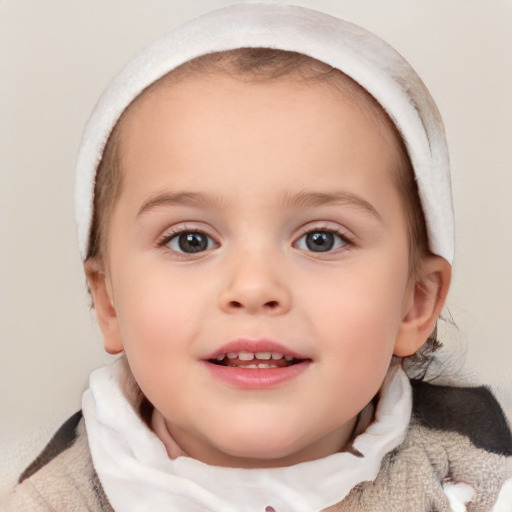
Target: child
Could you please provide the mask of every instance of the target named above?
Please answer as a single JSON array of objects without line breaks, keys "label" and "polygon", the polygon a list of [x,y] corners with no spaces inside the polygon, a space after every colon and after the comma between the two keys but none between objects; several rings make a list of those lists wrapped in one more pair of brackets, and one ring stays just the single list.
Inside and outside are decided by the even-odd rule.
[{"label": "child", "polygon": [[5,510],[182,511],[389,511],[510,510],[512,472],[510,431],[498,404],[486,389],[438,387],[407,377],[404,367],[417,376],[418,364],[435,346],[434,329],[449,289],[453,251],[453,222],[447,152],[441,120],[427,90],[406,62],[377,37],[349,23],[299,7],[254,4],[228,7],[179,27],[151,45],[127,65],[102,96],[86,129],[78,163],[76,196],[78,229],[85,269],[107,352],[124,354],[113,365],[94,372],[80,412],[64,425],[41,456],[25,471]]}]

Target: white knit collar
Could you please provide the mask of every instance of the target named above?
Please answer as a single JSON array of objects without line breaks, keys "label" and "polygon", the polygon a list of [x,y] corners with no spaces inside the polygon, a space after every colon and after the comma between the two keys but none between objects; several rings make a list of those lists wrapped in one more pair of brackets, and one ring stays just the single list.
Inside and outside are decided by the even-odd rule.
[{"label": "white knit collar", "polygon": [[309,512],[322,510],[343,500],[353,487],[363,481],[373,480],[377,475],[383,456],[403,441],[411,415],[411,389],[407,376],[399,365],[392,365],[382,386],[381,397],[375,411],[375,421],[353,441],[353,447],[364,456],[343,452],[321,459],[288,467],[269,469],[242,469],[214,467],[185,456],[170,459],[162,442],[141,420],[123,393],[122,386],[126,379],[126,366],[120,360],[93,372],[90,379],[90,388],[84,393],[82,406],[94,465],[109,500],[116,512],[130,512],[150,510],[182,512],[263,512],[271,506],[276,512]]}]

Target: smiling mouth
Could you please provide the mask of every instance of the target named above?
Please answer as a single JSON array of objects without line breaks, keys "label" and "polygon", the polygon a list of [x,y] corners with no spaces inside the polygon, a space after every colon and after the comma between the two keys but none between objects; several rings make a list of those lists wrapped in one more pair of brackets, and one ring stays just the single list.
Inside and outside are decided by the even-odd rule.
[{"label": "smiling mouth", "polygon": [[292,356],[276,352],[248,352],[243,351],[239,352],[229,352],[220,354],[213,359],[207,360],[211,363],[220,366],[241,368],[244,369],[262,369],[283,368],[295,365],[306,360],[299,359]]}]

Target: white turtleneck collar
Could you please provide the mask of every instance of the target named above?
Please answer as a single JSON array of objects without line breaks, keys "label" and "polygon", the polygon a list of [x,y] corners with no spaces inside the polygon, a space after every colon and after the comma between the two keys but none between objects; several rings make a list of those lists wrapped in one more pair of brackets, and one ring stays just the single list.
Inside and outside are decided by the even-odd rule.
[{"label": "white turtleneck collar", "polygon": [[[343,500],[353,487],[363,481],[373,480],[378,473],[383,456],[403,441],[409,423],[411,411],[411,388],[405,373],[398,364],[391,365],[381,390],[381,396],[375,411],[375,420],[353,441],[352,446],[362,457],[345,451],[325,458],[288,467],[267,469],[242,469],[211,466],[186,456],[169,458],[165,445],[141,419],[123,391],[129,371],[123,361],[119,360],[92,373],[89,388],[83,395],[83,411],[94,466],[110,502],[117,512],[130,512],[151,510],[182,512],[263,512],[271,510],[278,512],[309,512],[322,510]],[[169,447],[169,439],[164,439],[165,444]]]}]

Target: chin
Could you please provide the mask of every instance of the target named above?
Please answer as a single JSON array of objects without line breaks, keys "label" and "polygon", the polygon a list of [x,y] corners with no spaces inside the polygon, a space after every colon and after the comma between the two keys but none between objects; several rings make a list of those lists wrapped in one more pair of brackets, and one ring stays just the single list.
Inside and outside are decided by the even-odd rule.
[{"label": "chin", "polygon": [[284,434],[277,436],[275,431],[271,435],[262,433],[252,433],[251,436],[234,434],[227,439],[225,443],[221,443],[217,445],[219,450],[225,454],[238,467],[254,468],[255,467],[279,467],[292,465],[307,460],[306,454],[309,450],[293,438],[292,434]]}]

